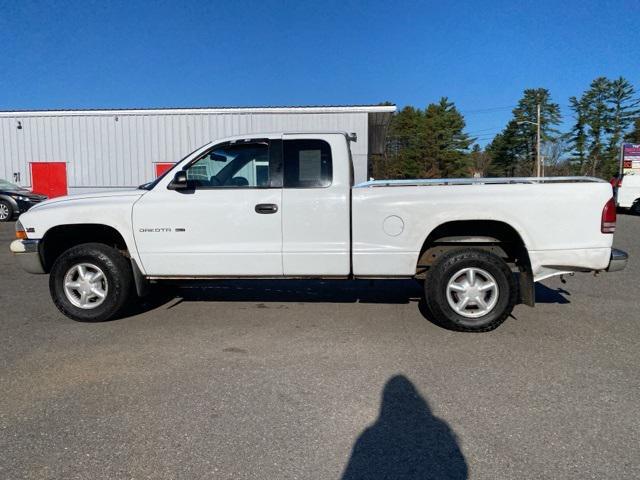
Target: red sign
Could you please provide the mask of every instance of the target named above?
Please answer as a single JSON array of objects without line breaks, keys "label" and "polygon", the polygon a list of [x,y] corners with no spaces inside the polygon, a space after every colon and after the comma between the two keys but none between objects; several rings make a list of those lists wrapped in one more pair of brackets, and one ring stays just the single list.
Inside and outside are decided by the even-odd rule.
[{"label": "red sign", "polygon": [[160,176],[170,169],[174,166],[174,163],[155,163],[155,172],[156,178]]},{"label": "red sign", "polygon": [[32,192],[48,196],[50,198],[67,195],[67,187],[66,162],[31,162],[31,174]]},{"label": "red sign", "polygon": [[640,175],[640,144],[623,144],[622,149],[622,173],[625,175]]}]

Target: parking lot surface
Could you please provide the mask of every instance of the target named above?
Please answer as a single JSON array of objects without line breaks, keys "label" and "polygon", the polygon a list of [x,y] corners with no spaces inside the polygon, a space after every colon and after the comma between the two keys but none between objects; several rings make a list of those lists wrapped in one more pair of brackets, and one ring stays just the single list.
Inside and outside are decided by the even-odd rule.
[{"label": "parking lot surface", "polygon": [[57,312],[48,295],[48,276],[31,276],[18,269],[8,250],[14,224],[0,224],[0,479],[188,478],[291,479],[465,478],[484,479],[561,478],[640,478],[640,306],[638,288],[640,276],[640,218],[621,215],[614,244],[631,255],[626,271],[602,275],[577,274],[564,284],[554,278],[537,287],[537,307],[517,306],[512,317],[492,333],[476,334],[449,332],[429,322],[421,312],[420,287],[413,281],[338,282],[302,281],[242,281],[210,283],[204,288],[183,288],[150,297],[134,316],[100,324],[73,322]]}]

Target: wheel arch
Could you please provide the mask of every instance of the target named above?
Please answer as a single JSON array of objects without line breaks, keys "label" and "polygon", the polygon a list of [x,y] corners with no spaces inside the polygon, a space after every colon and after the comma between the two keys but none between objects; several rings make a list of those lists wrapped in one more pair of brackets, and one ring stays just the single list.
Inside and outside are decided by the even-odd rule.
[{"label": "wheel arch", "polygon": [[4,201],[10,204],[10,205],[14,211],[14,214],[19,210],[18,207],[17,201],[9,195],[0,193],[0,200]]},{"label": "wheel arch", "polygon": [[110,225],[97,223],[80,223],[76,224],[67,224],[57,225],[47,230],[40,243],[40,255],[45,272],[49,272],[56,259],[65,251],[75,246],[85,243],[101,243],[115,248],[120,251],[128,258],[130,258],[130,250],[124,237],[116,228]]},{"label": "wheel arch", "polygon": [[520,232],[517,228],[506,222],[498,220],[477,220],[457,220],[445,222],[437,226],[430,231],[422,243],[416,264],[416,277],[424,276],[432,263],[443,254],[455,249],[474,247],[489,251],[494,253],[516,267],[519,273],[520,293],[522,303],[533,306],[534,302],[534,285],[531,264],[526,243]]}]

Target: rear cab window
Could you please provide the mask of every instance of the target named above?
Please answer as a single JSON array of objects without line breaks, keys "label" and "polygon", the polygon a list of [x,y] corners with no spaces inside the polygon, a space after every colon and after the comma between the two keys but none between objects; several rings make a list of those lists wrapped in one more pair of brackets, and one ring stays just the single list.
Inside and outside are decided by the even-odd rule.
[{"label": "rear cab window", "polygon": [[284,171],[284,188],[324,188],[331,185],[333,173],[331,147],[326,141],[317,139],[288,140],[284,141],[283,155]]}]

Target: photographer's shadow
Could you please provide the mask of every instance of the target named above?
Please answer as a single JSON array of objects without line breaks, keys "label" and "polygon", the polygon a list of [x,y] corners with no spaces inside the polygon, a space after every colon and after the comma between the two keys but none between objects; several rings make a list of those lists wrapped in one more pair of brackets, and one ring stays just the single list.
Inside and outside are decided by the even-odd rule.
[{"label": "photographer's shadow", "polygon": [[349,461],[342,476],[342,480],[413,479],[466,479],[468,475],[467,464],[458,444],[455,434],[444,420],[438,418],[433,415],[426,400],[422,397],[408,378],[399,374],[391,378],[384,387],[379,417],[373,425],[365,430],[356,441]]}]

